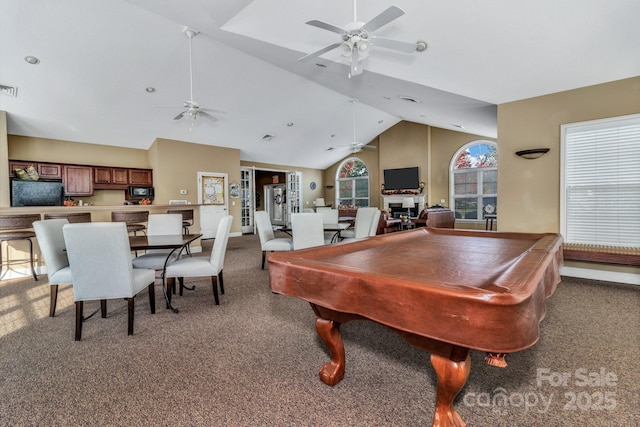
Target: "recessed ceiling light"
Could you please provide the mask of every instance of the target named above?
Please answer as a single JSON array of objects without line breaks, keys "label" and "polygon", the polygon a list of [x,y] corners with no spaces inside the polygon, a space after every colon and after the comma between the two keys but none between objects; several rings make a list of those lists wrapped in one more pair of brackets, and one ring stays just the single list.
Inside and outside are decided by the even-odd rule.
[{"label": "recessed ceiling light", "polygon": [[35,65],[40,63],[40,61],[37,57],[31,56],[27,56],[24,58],[26,62],[30,64]]},{"label": "recessed ceiling light", "polygon": [[385,121],[381,119],[377,121],[379,122],[377,123],[381,124]]},{"label": "recessed ceiling light", "polygon": [[425,51],[427,49],[428,45],[426,42],[422,41],[418,41],[416,44],[416,51],[421,52]]},{"label": "recessed ceiling light", "polygon": [[315,65],[322,68],[327,68],[327,66],[325,64],[317,63]]},{"label": "recessed ceiling light", "polygon": [[336,148],[332,147],[327,148],[325,151],[328,151],[329,152],[334,150]]},{"label": "recessed ceiling light", "polygon": [[265,134],[262,138],[263,141],[269,141],[273,139],[274,135],[270,134]]},{"label": "recessed ceiling light", "polygon": [[291,127],[295,124],[292,122],[288,122],[287,125],[289,127]]},{"label": "recessed ceiling light", "polygon": [[461,129],[464,129],[464,126],[462,125],[451,123],[451,126]]},{"label": "recessed ceiling light", "polygon": [[148,87],[145,89],[147,93],[155,93],[156,91],[157,90],[153,87]]}]

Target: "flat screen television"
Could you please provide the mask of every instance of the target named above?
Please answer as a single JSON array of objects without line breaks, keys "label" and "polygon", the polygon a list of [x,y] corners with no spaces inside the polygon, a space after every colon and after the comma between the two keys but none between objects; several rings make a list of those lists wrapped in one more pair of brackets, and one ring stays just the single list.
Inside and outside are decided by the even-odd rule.
[{"label": "flat screen television", "polygon": [[64,199],[64,187],[62,182],[31,181],[21,180],[12,180],[11,206],[15,207],[26,206],[62,206]]},{"label": "flat screen television", "polygon": [[419,176],[418,167],[408,167],[410,168],[384,169],[384,190],[394,190],[417,189],[419,186]]}]

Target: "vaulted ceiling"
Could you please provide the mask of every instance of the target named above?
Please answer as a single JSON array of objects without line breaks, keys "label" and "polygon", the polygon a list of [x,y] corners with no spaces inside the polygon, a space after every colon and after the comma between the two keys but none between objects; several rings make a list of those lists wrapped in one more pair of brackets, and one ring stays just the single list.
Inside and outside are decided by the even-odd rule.
[{"label": "vaulted ceiling", "polygon": [[[423,41],[429,46],[424,52],[401,53],[373,43],[369,57],[360,62],[365,72],[349,79],[350,64],[338,48],[305,62],[297,59],[341,40],[340,35],[305,23],[316,19],[342,28],[354,20],[354,4],[348,0],[18,0],[0,0],[0,110],[7,111],[9,134],[147,149],[159,137],[240,149],[242,160],[324,169],[349,153],[338,148],[356,141],[367,143],[401,119],[496,138],[496,108],[499,104],[640,75],[640,2],[636,0],[546,0],[528,1],[496,0],[361,0],[355,7],[357,21],[367,22],[394,4],[406,13],[373,32],[376,36],[412,43]],[[217,119],[174,120],[192,91],[194,99]],[[192,40],[193,82],[190,87],[188,36],[183,31],[186,26],[199,32]],[[38,57],[39,64],[27,63],[26,56]]]}]

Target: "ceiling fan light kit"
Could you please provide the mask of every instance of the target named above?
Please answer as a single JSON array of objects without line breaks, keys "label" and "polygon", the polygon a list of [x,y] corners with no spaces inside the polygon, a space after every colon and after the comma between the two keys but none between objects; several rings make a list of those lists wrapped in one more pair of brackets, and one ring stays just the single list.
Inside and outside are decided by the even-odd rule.
[{"label": "ceiling fan light kit", "polygon": [[334,49],[341,47],[342,55],[351,59],[349,78],[362,73],[362,68],[358,63],[368,56],[372,45],[407,53],[421,52],[427,49],[427,43],[422,41],[410,43],[373,36],[369,34],[403,15],[404,11],[396,6],[391,6],[366,23],[358,22],[356,14],[356,0],[353,0],[353,22],[341,27],[318,20],[307,21],[306,24],[340,34],[342,42],[333,44],[298,59],[302,61],[320,56]]},{"label": "ceiling fan light kit", "polygon": [[193,96],[193,71],[192,48],[192,39],[199,34],[199,31],[188,27],[184,27],[183,31],[189,40],[189,73],[190,97],[188,101],[184,101],[183,106],[184,110],[174,117],[174,120],[180,120],[184,118],[193,123],[195,121],[201,116],[205,116],[214,121],[218,121],[215,117],[205,111],[206,109],[200,107],[199,103],[194,101]]}]

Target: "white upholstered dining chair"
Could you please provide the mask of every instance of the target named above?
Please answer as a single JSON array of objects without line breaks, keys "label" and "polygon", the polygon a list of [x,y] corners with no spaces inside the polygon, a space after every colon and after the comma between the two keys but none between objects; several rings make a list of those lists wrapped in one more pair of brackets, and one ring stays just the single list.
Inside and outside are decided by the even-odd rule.
[{"label": "white upholstered dining chair", "polygon": [[83,321],[90,317],[84,318],[83,309],[84,301],[99,300],[102,318],[107,316],[107,299],[126,299],[128,303],[128,335],[132,335],[134,330],[134,297],[145,288],[148,289],[151,314],[155,313],[155,270],[149,269],[133,268],[128,233],[124,222],[96,222],[94,223],[85,223],[67,224],[63,226],[64,239],[73,280],[74,299],[76,308],[75,341],[81,341]]},{"label": "white upholstered dining chair", "polygon": [[377,207],[361,207],[357,209],[354,227],[341,232],[341,237],[345,238],[345,240],[354,239],[359,239],[369,237],[373,227],[373,235],[375,235],[379,219],[380,211]]},{"label": "white upholstered dining chair", "polygon": [[[168,235],[182,235],[183,223],[183,218],[181,214],[153,214],[148,216],[147,231],[147,236]],[[165,266],[173,262],[179,258],[181,253],[177,250],[167,249],[153,249],[148,251],[144,254],[133,258],[133,266],[136,268],[147,268],[157,270],[163,270]]]},{"label": "white upholstered dining chair", "polygon": [[266,256],[267,252],[282,251],[291,251],[293,248],[292,238],[276,238],[270,221],[268,211],[256,211],[254,217],[256,226],[260,239],[262,254],[262,261],[261,268],[264,269]]},{"label": "white upholstered dining chair", "polygon": [[[184,282],[184,278],[199,277],[210,276],[215,304],[219,306],[218,282],[220,286],[220,293],[224,295],[223,269],[224,261],[233,217],[229,215],[222,217],[219,223],[210,257],[184,257],[167,266],[165,273],[165,277],[171,289],[175,288],[175,278],[178,278],[180,285],[180,296],[183,292]],[[170,298],[171,292],[167,292]]]},{"label": "white upholstered dining chair", "polygon": [[291,224],[293,239],[293,250],[308,248],[309,247],[321,246],[325,244],[325,240],[322,214],[318,213],[293,213],[291,216]]},{"label": "white upholstered dining chair", "polygon": [[50,285],[50,303],[49,316],[54,317],[57,303],[58,287],[61,284],[72,284],[72,277],[66,250],[63,232],[63,226],[70,222],[66,219],[46,219],[48,220],[34,221],[33,226],[39,246],[45,262],[49,285]]}]

